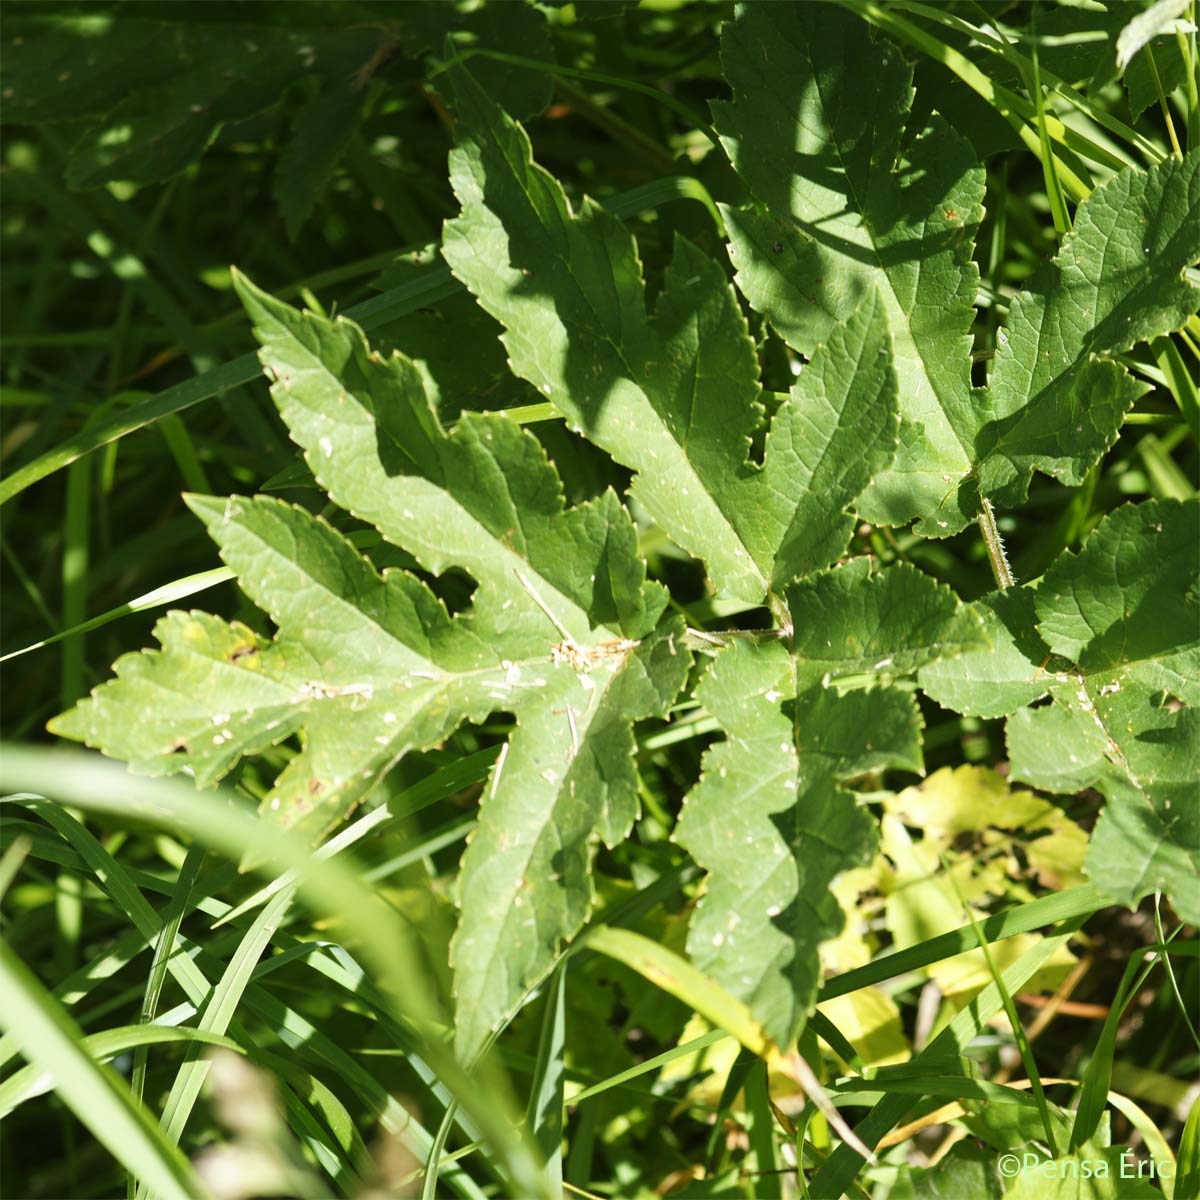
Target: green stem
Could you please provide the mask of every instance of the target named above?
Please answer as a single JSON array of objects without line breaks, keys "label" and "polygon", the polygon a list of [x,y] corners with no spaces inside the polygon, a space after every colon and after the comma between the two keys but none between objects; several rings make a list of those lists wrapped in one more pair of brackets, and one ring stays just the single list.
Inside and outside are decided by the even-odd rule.
[{"label": "green stem", "polygon": [[994,576],[998,586],[1002,590],[1014,586],[1016,582],[1007,559],[1002,539],[996,521],[994,511],[989,500],[984,496],[978,521]]},{"label": "green stem", "polygon": [[1197,57],[1195,24],[1197,15],[1197,6],[1193,2],[1191,18],[1193,29],[1189,36],[1177,31],[1176,39],[1185,64],[1185,83],[1188,100],[1187,125],[1188,149],[1195,149],[1200,143],[1200,85],[1197,78],[1200,73],[1200,62]]}]

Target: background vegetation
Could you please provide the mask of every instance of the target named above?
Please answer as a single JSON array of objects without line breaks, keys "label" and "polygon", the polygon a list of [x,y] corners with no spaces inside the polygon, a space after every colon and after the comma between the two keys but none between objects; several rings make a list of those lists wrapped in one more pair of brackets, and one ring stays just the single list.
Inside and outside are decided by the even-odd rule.
[{"label": "background vegetation", "polygon": [[[621,1196],[797,1196],[843,1138],[794,1060],[765,1063],[729,1036],[721,1014],[670,961],[647,964],[622,930],[681,954],[702,875],[671,834],[716,725],[695,707],[637,727],[641,814],[630,839],[596,858],[594,932],[504,1032],[476,1084],[419,1040],[419,978],[435,1011],[454,919],[453,881],[484,782],[510,724],[494,717],[401,762],[353,828],[353,850],[322,865],[249,815],[297,747],[287,741],[241,766],[225,785],[242,807],[45,750],[45,724],[109,676],[112,662],[147,645],[165,607],[199,607],[268,631],[180,495],[275,494],[329,515],[264,387],[230,264],[267,292],[318,313],[355,312],[377,347],[401,347],[437,380],[440,416],[514,408],[556,463],[571,504],[629,484],[630,474],[552,417],[540,392],[508,372],[497,332],[439,261],[443,221],[458,214],[445,163],[456,136],[444,67],[458,54],[491,97],[526,124],[538,159],[577,202],[588,194],[625,217],[656,289],[678,233],[725,261],[719,204],[743,203],[746,188],[706,135],[710,101],[729,98],[719,55],[726,3],[333,3],[9,3],[3,12],[3,398],[4,734],[9,743],[0,891],[3,896],[3,1194],[32,1197],[186,1194],[199,1185],[220,1196],[523,1195],[540,1192]],[[1100,801],[1089,788],[1050,805],[1009,783],[1003,721],[958,716],[922,697],[927,777],[889,770],[867,798],[884,819],[880,858],[837,884],[847,931],[821,950],[827,981],[799,1049],[850,1120],[891,1094],[912,1106],[846,1192],[874,1197],[1078,1194],[1029,1175],[1002,1181],[998,1155],[1039,1141],[1053,1105],[1103,1108],[1090,1154],[1131,1146],[1138,1161],[1179,1158],[1175,1180],[1114,1182],[1088,1196],[1197,1195],[1196,935],[1153,895],[1130,911],[1086,891],[1082,856]],[[946,115],[987,168],[973,378],[982,384],[1010,299],[1057,250],[1081,195],[1126,163],[1142,169],[1200,144],[1194,11],[1158,5],[1159,31],[1120,73],[1115,39],[1144,6],[1130,3],[846,3],[867,38],[889,37],[915,70],[912,130],[934,109]],[[1070,489],[1042,476],[999,524],[1017,580],[1034,580],[1124,501],[1196,497],[1198,320],[1121,356],[1147,390],[1101,463]],[[996,587],[986,548],[975,525],[944,541],[862,526],[855,550],[914,565],[972,601]],[[693,628],[754,627],[763,617],[715,605],[698,564],[643,518],[639,548]],[[915,1056],[1004,968],[1035,963],[970,1043],[968,1072]],[[751,313],[767,402],[792,385],[796,355]],[[405,553],[343,521],[377,567],[415,565]],[[450,574],[438,586],[452,608],[465,602],[470,582]],[[1040,1103],[1012,1103],[1014,1080]]]}]

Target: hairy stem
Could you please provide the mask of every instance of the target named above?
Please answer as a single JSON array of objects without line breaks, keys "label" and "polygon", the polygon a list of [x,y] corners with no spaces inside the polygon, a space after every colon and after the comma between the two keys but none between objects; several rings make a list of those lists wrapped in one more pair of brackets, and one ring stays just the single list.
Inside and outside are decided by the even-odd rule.
[{"label": "hairy stem", "polygon": [[1009,588],[1016,582],[1007,559],[1002,539],[996,521],[994,511],[988,499],[983,497],[978,521],[994,576],[998,586],[1002,590]]}]

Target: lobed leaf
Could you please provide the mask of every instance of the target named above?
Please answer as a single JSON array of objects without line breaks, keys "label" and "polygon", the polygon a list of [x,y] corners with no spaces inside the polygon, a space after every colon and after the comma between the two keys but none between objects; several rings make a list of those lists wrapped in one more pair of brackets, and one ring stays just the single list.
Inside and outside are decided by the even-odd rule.
[{"label": "lobed leaf", "polygon": [[794,584],[787,593],[794,626],[794,653],[782,642],[754,644],[738,641],[720,653],[695,693],[726,733],[726,740],[706,753],[701,781],[686,799],[675,837],[709,873],[707,891],[692,917],[687,948],[695,963],[744,1001],[779,1046],[791,1044],[812,1007],[820,981],[818,947],[841,930],[842,913],[829,887],[840,873],[871,861],[877,843],[876,822],[843,785],[847,780],[892,766],[921,772],[921,719],[912,692],[886,687],[840,694],[828,684],[867,673],[906,674],[924,662],[982,644],[981,624],[943,587],[908,567],[870,574],[866,559]]},{"label": "lobed leaf", "polygon": [[719,265],[679,238],[654,311],[649,313],[635,243],[623,224],[588,199],[574,212],[557,182],[532,160],[528,137],[465,73],[457,74],[456,97],[467,139],[451,154],[451,178],[463,212],[446,226],[443,255],[483,308],[500,322],[513,370],[541,390],[574,427],[636,473],[631,491],[658,525],[679,545],[705,560],[717,589],[754,604],[802,571],[826,566],[846,548],[852,526],[845,510],[892,454],[895,438],[895,382],[881,304],[868,295],[845,326],[824,330],[828,343],[773,424],[763,468],[749,461],[750,440],[761,418],[756,354],[740,309]]},{"label": "lobed leaf", "polygon": [[1200,257],[1200,224],[1193,218],[1200,205],[1200,152],[1181,159],[1169,158],[1147,171],[1124,171],[1095,191],[1077,209],[1074,229],[1064,238],[1060,252],[1011,303],[1006,328],[999,335],[988,391],[981,394],[977,450],[980,489],[996,503],[1012,506],[1024,500],[1033,471],[1041,471],[1075,487],[1115,441],[1126,412],[1150,387],[1108,356],[1181,327],[1200,306],[1200,277],[1190,270]]},{"label": "lobed leaf", "polygon": [[1065,553],[1048,572],[1036,597],[1039,631],[1049,647],[1071,666],[1055,672],[1050,685],[1053,706],[1019,711],[1008,722],[1008,739],[1014,777],[1058,793],[1095,786],[1108,800],[1092,839],[1085,868],[1095,882],[1116,899],[1131,904],[1155,888],[1166,892],[1186,921],[1200,918],[1200,818],[1194,800],[1200,780],[1200,560],[1200,502],[1152,501],[1116,510],[1099,525],[1078,554]]},{"label": "lobed leaf", "polygon": [[452,948],[455,969],[456,1045],[464,1058],[474,1054],[492,1030],[514,1014],[527,993],[550,969],[561,941],[580,931],[593,905],[592,858],[598,838],[611,848],[628,835],[638,809],[633,721],[664,714],[684,681],[691,660],[683,648],[683,623],[675,618],[631,649],[621,644],[589,661],[548,673],[536,699],[518,711],[518,721],[486,788],[479,824],[470,837],[459,880],[461,918]]},{"label": "lobed leaf", "polygon": [[974,432],[969,361],[978,273],[970,254],[981,216],[984,180],[969,145],[936,116],[904,147],[913,70],[890,44],[874,38],[853,15],[839,9],[813,5],[743,5],[722,36],[722,60],[735,100],[714,105],[717,128],[729,159],[748,186],[755,204],[725,211],[738,287],[792,347],[808,356],[836,322],[844,320],[877,290],[893,346],[901,406],[900,446],[895,461],[864,497],[859,508],[866,519],[890,525],[925,517],[921,531],[938,536],[962,528],[973,513],[968,497],[958,498],[959,484],[972,472]]},{"label": "lobed leaf", "polygon": [[242,625],[204,614],[172,612],[155,627],[163,650],[124,657],[116,664],[117,678],[51,724],[52,732],[83,740],[152,775],[190,769],[202,787],[215,783],[241,759],[304,729],[304,748],[290,762],[262,804],[283,823],[319,835],[346,814],[405,752],[435,745],[463,719],[481,719],[495,703],[491,693],[504,690],[505,671],[497,654],[474,636],[466,622],[452,619],[426,585],[403,572],[389,571],[382,577],[339,533],[302,509],[271,499],[190,497],[189,504],[202,519],[248,595],[274,618],[280,632],[269,643]]},{"label": "lobed leaf", "polygon": [[[1097,526],[1079,553],[1062,553],[1036,588],[1011,589],[983,600],[997,644],[994,658],[972,653],[923,668],[920,679],[931,697],[956,710],[992,717],[1009,714],[1007,737],[1013,778],[1059,794],[1096,788],[1108,800],[1093,834],[1085,868],[1095,883],[1114,898],[1131,904],[1153,889],[1165,891],[1183,916],[1200,914],[1200,822],[1193,799],[1200,780],[1200,686],[1200,561],[1200,503],[1150,500],[1116,509]],[[1047,694],[1051,703],[1025,707]]]},{"label": "lobed leaf", "polygon": [[762,470],[738,496],[740,522],[756,560],[770,565],[772,590],[829,565],[844,554],[854,529],[854,501],[893,458],[897,436],[897,387],[883,303],[876,292],[845,323],[830,330],[776,414],[768,432]]},{"label": "lobed leaf", "polygon": [[191,769],[201,784],[214,782],[238,760],[300,730],[303,743],[264,802],[265,809],[317,833],[345,814],[405,753],[437,744],[460,724],[498,710],[514,713],[517,727],[494,768],[460,878],[463,917],[454,946],[460,1051],[469,1057],[549,968],[561,940],[577,931],[591,907],[590,857],[598,838],[612,845],[625,836],[637,812],[631,722],[666,711],[690,666],[679,617],[661,620],[666,593],[646,580],[631,520],[611,492],[588,504],[566,509],[559,480],[534,437],[502,416],[467,415],[450,432],[442,428],[412,360],[373,354],[356,325],[296,312],[238,278],[277,404],[316,481],[339,503],[436,573],[459,566],[478,582],[471,609],[452,617],[425,583],[399,570],[378,573],[339,533],[304,511],[271,499],[190,499],[248,594],[274,619],[278,632],[270,643],[212,616],[172,614],[160,625],[164,650],[122,659],[117,678],[54,723],[55,732],[89,741],[147,771]]},{"label": "lobed leaf", "polygon": [[[886,309],[901,400],[900,445],[891,468],[879,474],[858,504],[863,517],[881,524],[902,524],[918,517],[917,532],[938,537],[957,531],[979,512],[981,495],[1002,506],[1022,503],[1035,470],[1076,486],[1114,442],[1128,408],[1149,388],[1110,357],[1183,325],[1200,305],[1193,267],[1200,255],[1200,227],[1192,217],[1200,204],[1199,155],[1167,159],[1148,171],[1123,171],[1084,200],[1058,254],[1013,301],[986,390],[970,385],[971,334],[978,274],[970,253],[982,212],[983,176],[968,145],[935,116],[921,129],[907,128],[912,71],[885,41],[870,41],[850,13],[809,5],[746,5],[723,33],[723,60],[735,101],[714,105],[723,146],[753,195],[754,204],[726,212],[739,288],[798,352],[808,355],[833,322],[844,319],[876,288]],[[862,88],[864,68],[877,85]]]}]

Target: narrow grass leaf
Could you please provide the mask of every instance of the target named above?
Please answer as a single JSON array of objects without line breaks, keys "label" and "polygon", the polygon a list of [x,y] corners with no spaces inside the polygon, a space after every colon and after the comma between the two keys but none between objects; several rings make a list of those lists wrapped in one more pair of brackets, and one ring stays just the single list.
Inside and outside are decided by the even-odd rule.
[{"label": "narrow grass leaf", "polygon": [[0,943],[0,988],[3,994],[0,1022],[19,1039],[23,1053],[37,1070],[50,1074],[63,1102],[113,1156],[164,1200],[194,1200],[203,1193],[186,1160],[139,1106],[135,1106],[111,1072],[93,1060],[81,1044],[83,1035],[62,1007],[50,996],[7,944]]},{"label": "narrow grass leaf", "polygon": [[[278,828],[259,823],[232,799],[222,804],[196,794],[192,787],[163,780],[143,780],[87,755],[4,746],[0,784],[13,790],[46,790],[84,809],[175,827],[236,859],[250,850],[281,873],[298,867],[303,873],[297,887],[312,905],[352,927],[382,985],[396,997],[402,997],[405,1016],[429,1031],[438,1007],[425,988],[423,974],[412,965],[410,935],[398,917],[336,860],[314,861],[306,843]],[[426,1040],[426,1054],[486,1134],[515,1187],[532,1197],[547,1196],[536,1157],[505,1113],[508,1093],[501,1081],[485,1073],[487,1088],[469,1082],[461,1067],[433,1040]],[[136,901],[143,910],[149,910],[139,893]]]},{"label": "narrow grass leaf", "polygon": [[545,1156],[548,1187],[554,1191],[561,1190],[563,1173],[562,1150],[565,1070],[567,961],[565,958],[555,970],[545,989],[545,1005],[526,1117],[534,1138]]},{"label": "narrow grass leaf", "polygon": [[[95,1034],[81,1035],[79,1044],[95,1062],[108,1062],[130,1050],[158,1045],[201,1043],[210,1046],[219,1046],[240,1053],[246,1053],[245,1048],[233,1039],[224,1035],[190,1027],[146,1023],[137,1025],[115,1027]],[[33,1063],[15,1072],[0,1085],[0,1118],[6,1116],[23,1103],[55,1087],[54,1077]]]}]

